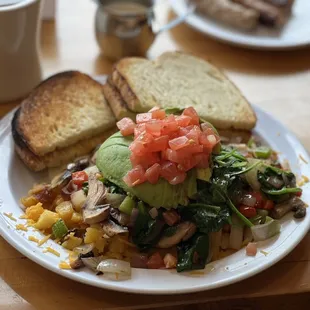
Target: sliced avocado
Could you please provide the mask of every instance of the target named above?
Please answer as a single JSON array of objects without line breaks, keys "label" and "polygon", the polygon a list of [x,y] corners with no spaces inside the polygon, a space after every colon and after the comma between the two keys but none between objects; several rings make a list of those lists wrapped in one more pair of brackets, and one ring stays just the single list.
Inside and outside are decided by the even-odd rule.
[{"label": "sliced avocado", "polygon": [[133,187],[128,187],[123,179],[127,172],[132,169],[130,158],[130,151],[128,147],[133,140],[133,137],[123,137],[120,133],[116,133],[104,142],[98,151],[96,164],[99,169],[107,179],[143,201],[151,206],[159,208],[159,207],[172,208],[180,205],[184,206],[188,204],[188,198],[196,194],[197,190],[196,171],[194,169],[187,174],[187,178],[182,184],[174,185],[169,184],[167,181],[161,178],[157,184],[153,185],[147,182]]},{"label": "sliced avocado", "polygon": [[197,179],[204,181],[208,181],[207,182],[210,180],[212,173],[210,168],[197,168]]}]

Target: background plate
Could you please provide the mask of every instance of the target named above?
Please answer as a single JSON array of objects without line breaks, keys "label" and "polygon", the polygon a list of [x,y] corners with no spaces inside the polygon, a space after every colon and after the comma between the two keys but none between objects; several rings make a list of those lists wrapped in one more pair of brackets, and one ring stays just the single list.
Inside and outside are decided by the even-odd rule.
[{"label": "background plate", "polygon": [[[216,39],[233,44],[251,48],[271,50],[290,49],[297,48],[310,45],[310,0],[296,0],[293,9],[293,13],[289,20],[281,30],[275,30],[260,26],[258,29],[251,32],[244,32],[234,28],[218,23],[210,18],[202,16],[198,14],[194,14],[188,17],[186,21],[190,26]],[[170,0],[172,8],[177,15],[183,15],[187,10],[187,6],[188,0]]]},{"label": "background plate", "polygon": [[[19,218],[23,213],[19,205],[19,200],[21,196],[25,195],[35,182],[47,179],[47,173],[33,173],[29,171],[14,153],[14,146],[11,134],[10,123],[13,111],[0,121],[0,185],[0,233],[13,247],[32,260],[44,267],[65,277],[94,286],[126,292],[150,294],[172,294],[194,292],[216,288],[240,281],[264,270],[274,264],[290,252],[301,240],[308,231],[310,224],[310,211],[302,221],[293,219],[291,213],[282,219],[282,230],[280,235],[266,241],[260,242],[258,254],[254,257],[245,256],[245,248],[228,257],[210,264],[199,275],[190,273],[178,274],[174,271],[133,269],[132,279],[123,282],[109,281],[95,275],[86,269],[79,271],[63,270],[58,267],[59,262],[66,259],[68,254],[63,248],[50,240],[41,247],[27,239],[30,234],[40,238],[44,237],[39,232],[30,230],[27,232],[16,230],[15,225],[26,221]],[[300,143],[284,126],[271,116],[258,108],[254,107],[258,117],[258,123],[255,131],[267,141],[273,148],[281,153],[281,160],[288,159],[294,172],[299,176],[303,175],[310,176],[309,166],[301,160],[300,155],[305,159],[310,162],[308,155]],[[306,203],[310,204],[310,188],[308,184],[303,187],[303,198]],[[48,253],[43,253],[44,248],[50,246],[62,254],[60,258]],[[4,213],[12,213],[17,221],[10,220]],[[265,256],[260,250],[265,250],[269,254]]]}]

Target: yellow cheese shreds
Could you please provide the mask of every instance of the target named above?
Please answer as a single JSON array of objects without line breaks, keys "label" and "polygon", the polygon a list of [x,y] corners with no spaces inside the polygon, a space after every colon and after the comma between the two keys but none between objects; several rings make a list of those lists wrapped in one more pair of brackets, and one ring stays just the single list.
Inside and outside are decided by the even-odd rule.
[{"label": "yellow cheese shreds", "polygon": [[268,255],[268,252],[261,250],[260,249],[260,253],[261,253],[266,256]]},{"label": "yellow cheese shreds", "polygon": [[308,164],[308,161],[300,154],[299,153],[299,158],[306,164]]},{"label": "yellow cheese shreds", "polygon": [[33,236],[29,236],[28,239],[28,240],[34,242],[39,243],[39,239],[37,239],[37,238]]},{"label": "yellow cheese shreds", "polygon": [[71,269],[70,265],[66,262],[65,261],[61,261],[59,264],[59,268],[62,269]]},{"label": "yellow cheese shreds", "polygon": [[17,231],[18,230],[28,231],[27,227],[25,225],[21,224],[17,224],[16,227]]},{"label": "yellow cheese shreds", "polygon": [[27,216],[24,214],[20,216],[19,219],[27,219]]},{"label": "yellow cheese shreds", "polygon": [[12,213],[4,213],[6,212],[2,213],[10,219],[14,221],[16,221],[18,220],[14,217],[13,217]]},{"label": "yellow cheese shreds", "polygon": [[38,242],[38,246],[40,246],[44,244],[51,236],[51,234],[50,234],[46,236]]},{"label": "yellow cheese shreds", "polygon": [[46,249],[42,252],[47,253],[48,252],[53,254],[58,257],[60,257],[60,253],[54,249],[50,247],[46,247]]},{"label": "yellow cheese shreds", "polygon": [[309,182],[309,178],[306,176],[302,175],[301,178],[297,183],[298,186],[300,187]]}]

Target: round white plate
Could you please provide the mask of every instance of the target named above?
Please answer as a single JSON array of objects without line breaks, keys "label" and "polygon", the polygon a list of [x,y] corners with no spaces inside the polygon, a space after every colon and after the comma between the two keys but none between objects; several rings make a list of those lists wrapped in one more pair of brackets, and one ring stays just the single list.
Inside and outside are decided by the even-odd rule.
[{"label": "round white plate", "polygon": [[[255,31],[247,32],[243,31],[218,23],[214,20],[196,13],[187,17],[186,21],[190,26],[216,39],[236,45],[242,46],[255,49],[275,50],[286,49],[290,49],[302,47],[310,45],[310,0],[296,0],[293,9],[293,13],[289,20],[282,29],[278,30],[271,29],[266,27],[260,26]],[[180,16],[186,13],[188,0],[170,0],[172,8],[176,14]]]},{"label": "round white plate", "polygon": [[[39,248],[36,243],[27,240],[30,234],[40,238],[44,237],[38,232],[29,230],[27,232],[16,230],[16,224],[26,222],[19,218],[23,213],[19,205],[19,199],[32,187],[33,183],[46,179],[46,173],[31,173],[18,158],[14,152],[14,145],[11,133],[10,124],[13,111],[0,121],[0,185],[0,233],[13,247],[32,260],[44,267],[65,277],[98,287],[126,292],[150,294],[170,294],[194,292],[216,288],[237,282],[252,276],[264,270],[274,264],[286,255],[298,244],[308,231],[310,224],[310,211],[303,220],[295,220],[290,213],[282,221],[282,230],[279,235],[269,240],[259,243],[259,251],[255,257],[246,256],[244,249],[228,257],[210,264],[199,274],[188,273],[178,274],[174,271],[134,269],[131,280],[120,282],[106,280],[85,269],[80,271],[63,270],[58,267],[60,261],[67,259],[68,253],[61,247],[50,240]],[[255,107],[258,118],[256,132],[266,140],[273,148],[281,153],[281,160],[288,159],[294,172],[299,176],[303,175],[310,176],[310,170],[308,165],[302,161],[300,156],[310,162],[307,153],[295,137],[278,121],[270,115]],[[310,188],[307,184],[303,189],[303,199],[310,205]],[[60,258],[48,253],[42,253],[48,245],[62,254]],[[11,213],[17,221],[12,220],[4,214]],[[265,256],[260,250],[269,253]]]}]

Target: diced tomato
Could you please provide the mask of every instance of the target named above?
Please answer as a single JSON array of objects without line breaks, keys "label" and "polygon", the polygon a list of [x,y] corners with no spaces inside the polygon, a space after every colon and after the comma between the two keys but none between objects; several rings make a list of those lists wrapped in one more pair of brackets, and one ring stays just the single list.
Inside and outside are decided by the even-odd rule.
[{"label": "diced tomato", "polygon": [[152,184],[156,184],[157,183],[160,176],[161,168],[161,166],[157,163],[156,163],[150,167],[146,171],[145,176],[148,182]]},{"label": "diced tomato", "polygon": [[259,192],[254,192],[250,194],[257,199],[256,200],[255,208],[263,208],[263,198],[261,193]]},{"label": "diced tomato", "polygon": [[250,207],[245,205],[241,205],[239,208],[239,210],[244,216],[248,218],[252,218],[252,217],[256,216],[257,213],[255,207]]},{"label": "diced tomato", "polygon": [[208,168],[209,166],[209,159],[210,155],[206,153],[201,153],[199,154],[195,154],[194,157],[196,160],[197,164],[197,168]]},{"label": "diced tomato", "polygon": [[86,172],[84,171],[80,171],[72,173],[72,179],[73,183],[79,187],[81,187],[87,180],[88,182],[88,176]]},{"label": "diced tomato", "polygon": [[196,144],[198,145],[194,144],[191,144],[187,146],[180,150],[182,151],[182,152],[190,154],[202,153],[204,151],[204,147],[202,145]]},{"label": "diced tomato", "polygon": [[201,131],[198,126],[194,126],[186,135],[187,138],[193,141],[193,143],[198,144],[199,144],[199,138],[201,134]]},{"label": "diced tomato", "polygon": [[172,269],[176,267],[177,265],[177,258],[173,255],[169,253],[167,253],[164,257],[163,261],[164,259],[165,268],[168,269]]},{"label": "diced tomato", "polygon": [[137,114],[136,119],[136,123],[138,124],[147,122],[151,120],[152,118],[152,113],[139,113],[141,114]]},{"label": "diced tomato", "polygon": [[125,117],[116,123],[117,126],[123,136],[128,136],[134,133],[134,128],[135,130],[136,124],[134,122],[134,121],[127,117]]},{"label": "diced tomato", "polygon": [[274,202],[270,200],[267,200],[264,204],[263,209],[268,210],[270,210],[274,208]]},{"label": "diced tomato", "polygon": [[170,180],[174,178],[179,172],[175,163],[174,163],[167,161],[168,162],[164,162],[161,166],[161,176],[167,180],[169,181]]},{"label": "diced tomato", "polygon": [[184,172],[179,172],[175,177],[169,180],[168,180],[171,185],[175,185],[180,184],[184,182],[186,178],[186,173]]},{"label": "diced tomato", "polygon": [[172,150],[178,150],[183,148],[189,145],[190,143],[188,138],[184,136],[180,137],[173,139],[169,141],[169,145]]},{"label": "diced tomato", "polygon": [[193,125],[189,125],[191,126],[183,127],[179,128],[179,135],[181,136],[185,136],[192,130],[194,126]]},{"label": "diced tomato", "polygon": [[154,139],[152,142],[147,144],[147,148],[149,152],[158,152],[166,150],[168,146],[169,136],[165,135]]},{"label": "diced tomato", "polygon": [[297,197],[301,197],[302,195],[302,190],[300,191],[295,194]]},{"label": "diced tomato", "polygon": [[159,252],[157,252],[155,253],[149,257],[148,262],[147,260],[147,265],[148,269],[157,269],[165,267],[164,262]]},{"label": "diced tomato", "polygon": [[162,213],[162,215],[165,221],[169,226],[173,226],[174,225],[180,221],[180,215],[174,210],[170,210]]},{"label": "diced tomato", "polygon": [[151,134],[156,137],[159,137],[161,135],[162,123],[163,122],[159,121],[154,120],[145,124],[146,132],[150,133]]},{"label": "diced tomato", "polygon": [[190,125],[192,119],[191,118],[191,117],[184,115],[180,115],[182,116],[176,116],[175,120],[176,120],[179,126],[184,127],[188,127],[186,126]]},{"label": "diced tomato", "polygon": [[166,114],[164,110],[157,109],[157,110],[152,111],[152,118],[155,119],[163,120],[166,116]]},{"label": "diced tomato", "polygon": [[197,159],[196,161],[195,157],[189,157],[191,158],[186,158],[180,162],[177,166],[178,170],[184,172],[186,172],[193,168],[197,165]]},{"label": "diced tomato", "polygon": [[209,135],[205,132],[204,132],[200,135],[199,140],[199,141],[206,149],[211,151],[213,148],[218,142],[216,136],[212,134],[213,135]]},{"label": "diced tomato", "polygon": [[251,243],[250,241],[246,247],[246,254],[249,256],[255,256],[257,253],[257,244],[255,243]]},{"label": "diced tomato", "polygon": [[126,184],[130,187],[133,187],[146,181],[145,172],[145,171],[142,166],[138,165],[127,173],[124,177],[123,179]]},{"label": "diced tomato", "polygon": [[136,140],[134,141],[130,144],[129,148],[131,151],[131,152],[137,156],[141,156],[145,154],[147,150],[143,142],[141,141]]},{"label": "diced tomato", "polygon": [[141,134],[144,132],[146,132],[146,124],[144,123],[140,124],[137,124],[134,130],[134,137],[136,138]]},{"label": "diced tomato", "polygon": [[196,111],[193,107],[188,107],[190,108],[186,108],[183,112],[183,116],[184,115],[191,117],[191,124],[195,125],[199,125],[199,117]]},{"label": "diced tomato", "polygon": [[170,115],[163,121],[162,134],[163,135],[170,135],[175,132],[179,130],[179,126],[175,119],[176,118],[172,115]]},{"label": "diced tomato", "polygon": [[146,132],[142,132],[135,140],[134,142],[139,141],[143,143],[144,144],[148,144],[152,142],[153,142],[154,138],[150,133]]},{"label": "diced tomato", "polygon": [[160,160],[160,158],[159,153],[155,152],[153,153],[145,153],[145,155],[139,156],[138,156],[133,153],[131,154],[130,159],[133,167],[140,165],[145,169],[146,169],[153,165],[154,164],[159,162]]}]

